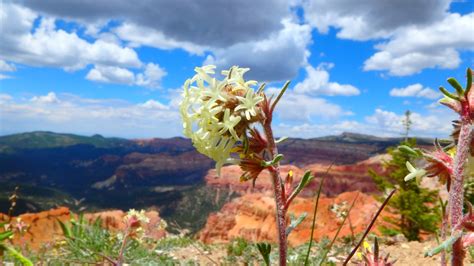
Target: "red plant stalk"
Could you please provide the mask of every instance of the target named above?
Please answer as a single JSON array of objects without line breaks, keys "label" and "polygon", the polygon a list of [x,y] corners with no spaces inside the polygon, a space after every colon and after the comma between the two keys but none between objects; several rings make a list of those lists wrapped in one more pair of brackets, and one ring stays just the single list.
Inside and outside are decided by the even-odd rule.
[{"label": "red plant stalk", "polygon": [[[464,195],[464,172],[465,166],[469,153],[469,149],[472,138],[472,128],[469,116],[462,116],[460,132],[454,164],[454,174],[451,180],[451,188],[449,194],[449,210],[451,222],[452,234],[457,226],[461,221],[463,213],[462,214]],[[465,254],[462,244],[461,239],[459,239],[453,244],[451,263],[454,266],[463,265],[463,261]]]},{"label": "red plant stalk", "polygon": [[[283,198],[282,181],[280,174],[279,163],[273,166],[268,168],[271,174],[272,178],[273,187],[276,206],[276,216],[278,229],[279,241],[279,258],[281,266],[286,266],[287,245],[286,224],[286,212],[285,203]],[[268,142],[268,150],[272,159],[278,154],[271,126],[271,119],[267,119],[263,124],[263,128]]]}]

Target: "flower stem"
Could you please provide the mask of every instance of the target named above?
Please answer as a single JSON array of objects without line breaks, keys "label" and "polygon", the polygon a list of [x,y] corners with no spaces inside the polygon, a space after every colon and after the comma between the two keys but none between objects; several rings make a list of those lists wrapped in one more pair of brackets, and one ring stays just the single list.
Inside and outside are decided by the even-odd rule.
[{"label": "flower stem", "polygon": [[[468,157],[470,145],[472,137],[472,131],[471,124],[469,119],[463,119],[461,123],[461,127],[454,164],[454,174],[451,182],[451,186],[449,196],[449,211],[451,222],[452,234],[454,234],[455,227],[459,224],[462,218],[463,203],[464,197],[464,167]],[[455,242],[453,246],[451,264],[454,266],[463,265],[463,261],[465,253],[460,239]]]},{"label": "flower stem", "polygon": [[[285,202],[283,201],[282,186],[282,180],[280,175],[279,162],[277,164],[269,168],[272,178],[273,187],[276,206],[276,215],[278,231],[279,239],[279,250],[280,266],[286,266],[287,245],[286,224],[286,215]],[[271,121],[267,120],[263,125],[264,130],[268,143],[268,150],[272,159],[278,152],[274,138],[271,126]]]}]

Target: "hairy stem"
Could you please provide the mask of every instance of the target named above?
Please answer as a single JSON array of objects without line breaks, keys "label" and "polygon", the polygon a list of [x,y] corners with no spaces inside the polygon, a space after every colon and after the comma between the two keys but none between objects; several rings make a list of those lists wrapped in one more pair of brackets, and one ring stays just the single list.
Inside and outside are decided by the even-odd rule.
[{"label": "hairy stem", "polygon": [[[441,240],[444,242],[446,239],[446,233],[448,226],[448,218],[444,210],[443,213],[441,230]],[[441,254],[441,266],[445,266],[447,265],[446,256],[446,252],[444,249]]]},{"label": "hairy stem", "polygon": [[[287,246],[286,225],[286,217],[285,202],[283,201],[282,186],[283,186],[282,181],[280,174],[279,163],[269,168],[272,178],[273,187],[276,206],[276,216],[278,228],[279,241],[279,245],[280,265],[282,266],[286,265]],[[270,123],[272,121],[266,121],[263,125],[264,130],[268,143],[268,150],[272,159],[278,154],[278,153]]]},{"label": "hairy stem", "polygon": [[[459,224],[462,218],[463,203],[464,197],[464,190],[463,186],[464,182],[464,167],[469,154],[469,148],[472,137],[472,131],[471,124],[469,119],[463,119],[461,122],[461,126],[455,159],[454,160],[454,173],[451,182],[451,186],[449,196],[449,211],[451,222],[452,234],[454,234],[455,227]],[[455,242],[453,246],[451,264],[454,266],[463,265],[463,261],[465,253],[460,239]]]}]

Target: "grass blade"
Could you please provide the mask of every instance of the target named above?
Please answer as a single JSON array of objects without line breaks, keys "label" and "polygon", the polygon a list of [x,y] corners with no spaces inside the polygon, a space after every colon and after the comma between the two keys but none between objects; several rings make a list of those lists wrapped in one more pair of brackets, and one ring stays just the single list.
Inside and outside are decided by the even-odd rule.
[{"label": "grass blade", "polygon": [[325,179],[325,175],[327,175],[332,167],[334,163],[335,162],[332,162],[326,171],[321,180],[321,182],[318,189],[315,206],[314,208],[313,215],[311,231],[310,240],[308,248],[305,259],[304,265],[308,265],[308,261],[311,248],[313,240],[314,232],[316,217],[319,201],[320,196],[323,184]]}]

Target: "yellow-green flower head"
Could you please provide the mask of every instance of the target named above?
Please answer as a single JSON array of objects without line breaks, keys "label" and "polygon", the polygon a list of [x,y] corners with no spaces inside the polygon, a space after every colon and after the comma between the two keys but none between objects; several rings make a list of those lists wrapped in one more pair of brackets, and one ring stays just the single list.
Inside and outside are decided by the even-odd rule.
[{"label": "yellow-green flower head", "polygon": [[138,211],[134,209],[130,209],[124,217],[125,221],[134,220],[144,223],[149,223],[150,220],[149,219],[146,215],[145,210],[142,210]]},{"label": "yellow-green flower head", "polygon": [[255,93],[253,87],[258,83],[253,80],[246,81],[243,76],[250,69],[234,66],[227,70],[222,71],[223,79],[219,80],[213,77],[215,73],[215,66],[209,65],[195,68],[196,75],[185,81],[183,88],[182,101],[180,105],[180,113],[183,120],[184,135],[192,140],[193,144],[198,151],[216,161],[216,167],[218,172],[223,165],[234,161],[231,157],[232,149],[237,142],[241,141],[249,125],[264,118],[259,105],[263,101],[263,97],[259,94]]}]

